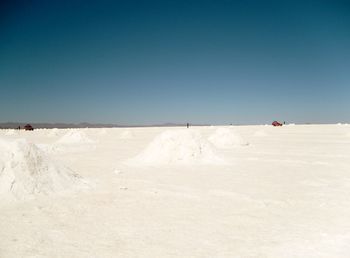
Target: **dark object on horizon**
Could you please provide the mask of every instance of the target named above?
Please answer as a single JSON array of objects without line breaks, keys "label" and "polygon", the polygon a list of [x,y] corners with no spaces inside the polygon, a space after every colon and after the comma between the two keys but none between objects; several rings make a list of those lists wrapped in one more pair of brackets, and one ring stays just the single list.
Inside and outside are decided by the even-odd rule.
[{"label": "dark object on horizon", "polygon": [[189,128],[189,123],[187,123],[187,128]]},{"label": "dark object on horizon", "polygon": [[25,130],[28,131],[33,131],[34,129],[30,124],[26,124],[24,127]]},{"label": "dark object on horizon", "polygon": [[19,130],[22,128],[19,126],[16,128]]},{"label": "dark object on horizon", "polygon": [[282,126],[282,124],[277,121],[275,121],[271,124],[274,126]]}]

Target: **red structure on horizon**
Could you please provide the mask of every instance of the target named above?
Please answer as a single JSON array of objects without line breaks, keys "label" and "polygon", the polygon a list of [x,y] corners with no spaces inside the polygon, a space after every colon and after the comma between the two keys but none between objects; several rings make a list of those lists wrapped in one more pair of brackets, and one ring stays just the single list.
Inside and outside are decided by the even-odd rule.
[{"label": "red structure on horizon", "polygon": [[282,126],[282,124],[277,121],[275,121],[271,124],[274,126]]},{"label": "red structure on horizon", "polygon": [[30,124],[26,124],[24,127],[25,130],[28,131],[33,131],[34,129]]}]

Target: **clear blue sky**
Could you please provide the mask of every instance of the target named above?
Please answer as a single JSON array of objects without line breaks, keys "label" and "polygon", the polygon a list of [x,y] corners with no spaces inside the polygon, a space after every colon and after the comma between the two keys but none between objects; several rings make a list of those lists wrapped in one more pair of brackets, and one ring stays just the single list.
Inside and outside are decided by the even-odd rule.
[{"label": "clear blue sky", "polygon": [[283,121],[299,123],[310,122],[319,123],[350,122],[350,1],[306,1],[232,1],[228,0],[168,1],[101,1],[54,1],[9,1],[0,3],[0,122],[12,121],[31,122],[84,122],[134,124],[147,124],[169,122],[181,122],[223,124],[233,123],[248,124],[268,123],[276,119]]}]

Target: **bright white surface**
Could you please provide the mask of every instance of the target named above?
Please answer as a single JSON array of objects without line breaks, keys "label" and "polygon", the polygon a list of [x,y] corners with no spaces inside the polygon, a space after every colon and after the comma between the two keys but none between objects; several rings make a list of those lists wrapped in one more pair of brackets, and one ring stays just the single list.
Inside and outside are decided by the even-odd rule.
[{"label": "bright white surface", "polygon": [[[296,125],[275,128],[270,126],[248,126],[230,127],[250,145],[246,146],[239,145],[229,148],[210,147],[217,157],[226,160],[227,164],[200,165],[189,162],[174,162],[141,166],[131,166],[126,162],[145,151],[151,142],[164,131],[174,130],[178,128],[80,129],[92,142],[93,148],[68,148],[58,151],[49,147],[66,134],[69,130],[36,130],[32,132],[16,132],[0,131],[0,138],[10,140],[21,138],[38,145],[57,164],[68,167],[85,179],[92,187],[86,190],[63,195],[50,194],[25,201],[21,200],[0,203],[0,258],[23,257],[222,257],[266,258],[305,257],[350,258],[350,127],[345,125]],[[201,140],[206,140],[216,132],[217,127],[195,127],[190,129],[199,132]]]}]

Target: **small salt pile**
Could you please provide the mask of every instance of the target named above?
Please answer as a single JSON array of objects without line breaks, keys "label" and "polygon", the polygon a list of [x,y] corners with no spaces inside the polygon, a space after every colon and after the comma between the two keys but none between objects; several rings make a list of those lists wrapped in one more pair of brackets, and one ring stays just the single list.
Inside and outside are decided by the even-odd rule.
[{"label": "small salt pile", "polygon": [[215,133],[210,136],[208,140],[218,148],[228,148],[238,146],[246,146],[250,144],[245,141],[244,141],[242,137],[228,128],[218,128],[215,132]]},{"label": "small salt pile", "polygon": [[137,156],[129,161],[128,163],[134,165],[169,165],[173,164],[175,165],[212,164],[224,164],[225,162],[220,158],[216,156],[210,143],[205,140],[198,132],[186,129],[187,130],[172,130],[166,131],[155,137],[153,141],[146,147],[146,149]]}]

